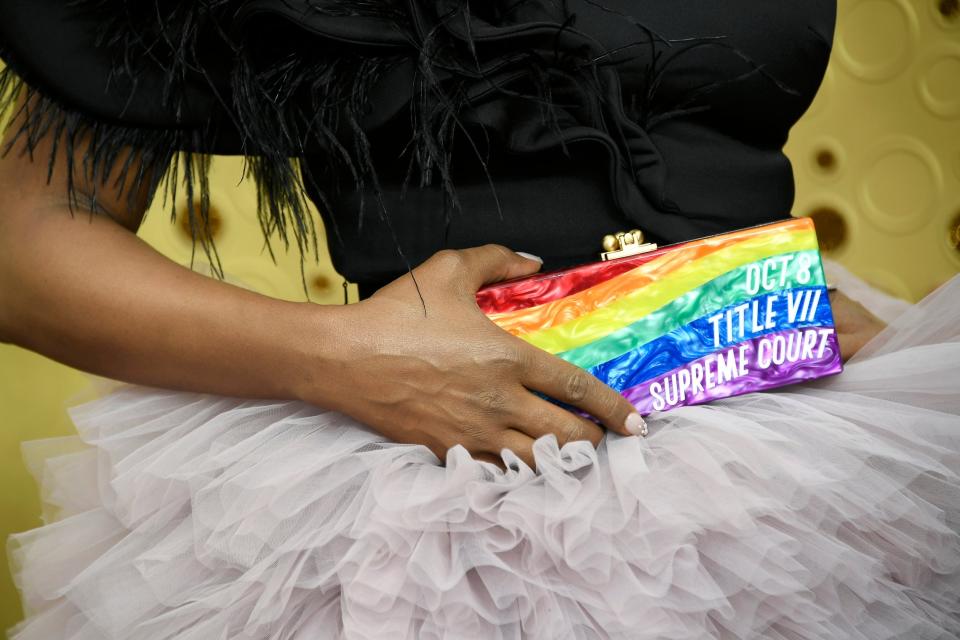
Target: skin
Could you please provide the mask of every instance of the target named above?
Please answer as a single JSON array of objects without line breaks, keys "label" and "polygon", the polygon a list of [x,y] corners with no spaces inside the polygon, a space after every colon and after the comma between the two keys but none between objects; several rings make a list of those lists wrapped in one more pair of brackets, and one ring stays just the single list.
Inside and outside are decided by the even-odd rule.
[{"label": "skin", "polygon": [[626,435],[639,431],[639,418],[626,400],[589,374],[500,330],[478,310],[473,294],[484,284],[535,273],[541,264],[497,245],[439,253],[414,271],[426,304],[426,313],[408,274],[362,303],[345,307],[280,301],[193,273],[162,256],[135,235],[149,200],[147,193],[129,194],[117,189],[114,175],[97,185],[85,184],[80,175],[73,176],[81,194],[97,193],[96,212],[71,212],[66,197],[65,158],[59,157],[48,183],[46,161],[53,146],[45,139],[30,157],[15,151],[0,159],[0,191],[5,195],[0,215],[0,338],[82,370],[137,384],[235,396],[301,400],[353,416],[398,442],[426,444],[442,461],[451,445],[462,444],[478,458],[499,463],[501,450],[508,448],[533,467],[533,439],[552,432],[562,444],[576,439],[599,443],[604,428],[533,395],[534,389],[586,411],[606,428]]},{"label": "skin", "polygon": [[[598,444],[604,429],[532,394],[535,390],[584,410],[608,430],[635,436],[643,423],[626,400],[591,375],[500,330],[478,310],[473,294],[483,285],[535,273],[541,264],[498,245],[438,253],[414,271],[426,310],[409,275],[400,278],[360,304],[338,307],[280,301],[193,273],[162,256],[136,236],[150,194],[121,192],[110,175],[99,186],[85,183],[82,176],[74,175],[80,194],[98,193],[94,213],[71,212],[66,199],[65,158],[59,157],[49,182],[46,161],[53,147],[45,139],[31,157],[15,151],[0,159],[0,193],[5,194],[0,216],[0,341],[16,344],[82,370],[137,384],[234,396],[300,400],[345,413],[373,427],[394,441],[427,445],[442,461],[450,447],[461,444],[477,458],[501,465],[500,452],[508,447],[533,468],[532,444],[536,438],[553,433],[561,445],[578,439]],[[842,349],[848,357],[883,326],[844,295],[833,300]]]},{"label": "skin", "polygon": [[840,349],[844,361],[848,360],[854,355],[868,342],[886,327],[885,323],[870,312],[858,302],[854,301],[839,291],[832,291],[830,295],[830,300],[835,322]]}]

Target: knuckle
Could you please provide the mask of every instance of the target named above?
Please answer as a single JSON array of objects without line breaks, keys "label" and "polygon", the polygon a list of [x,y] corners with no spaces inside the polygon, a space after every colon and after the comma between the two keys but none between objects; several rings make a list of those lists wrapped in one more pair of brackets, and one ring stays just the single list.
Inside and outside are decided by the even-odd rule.
[{"label": "knuckle", "polygon": [[570,420],[563,429],[563,438],[561,444],[564,444],[569,442],[573,442],[584,439],[584,429],[582,424],[577,420]]},{"label": "knuckle", "polygon": [[618,393],[610,388],[605,388],[601,399],[600,406],[604,416],[596,416],[599,418],[614,418],[619,416],[622,412],[625,418],[627,412],[625,408],[626,400]]},{"label": "knuckle", "polygon": [[534,353],[529,349],[527,344],[518,339],[510,341],[512,364],[517,367],[524,370],[532,369],[534,365]]},{"label": "knuckle", "polygon": [[577,403],[583,401],[587,396],[589,388],[589,382],[586,374],[578,370],[566,374],[566,379],[564,383],[564,388],[567,398],[570,402]]},{"label": "knuckle", "polygon": [[516,254],[506,247],[498,244],[489,244],[484,246],[484,249],[496,255],[502,259],[508,259],[515,258]]},{"label": "knuckle", "polygon": [[502,414],[508,406],[507,395],[502,389],[496,388],[491,388],[483,390],[477,394],[476,398],[481,411],[485,414]]},{"label": "knuckle", "polygon": [[462,253],[459,251],[448,249],[444,249],[434,254],[433,261],[446,272],[451,273],[457,273],[465,270],[465,259]]},{"label": "knuckle", "polygon": [[487,427],[477,422],[469,422],[462,427],[462,431],[463,445],[471,452],[485,450],[492,440],[491,435]]},{"label": "knuckle", "polygon": [[497,343],[488,347],[484,351],[488,363],[494,367],[511,371],[523,368],[525,361],[525,356],[521,347],[512,341],[498,341]]}]

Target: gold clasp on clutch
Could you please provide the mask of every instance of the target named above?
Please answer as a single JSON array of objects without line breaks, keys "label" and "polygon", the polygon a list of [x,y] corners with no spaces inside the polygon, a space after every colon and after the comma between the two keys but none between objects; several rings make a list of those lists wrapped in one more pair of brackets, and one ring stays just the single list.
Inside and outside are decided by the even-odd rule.
[{"label": "gold clasp on clutch", "polygon": [[604,251],[601,255],[601,259],[605,261],[649,252],[658,249],[657,243],[645,243],[643,233],[638,230],[632,230],[627,232],[619,232],[615,234],[605,236],[602,244]]}]

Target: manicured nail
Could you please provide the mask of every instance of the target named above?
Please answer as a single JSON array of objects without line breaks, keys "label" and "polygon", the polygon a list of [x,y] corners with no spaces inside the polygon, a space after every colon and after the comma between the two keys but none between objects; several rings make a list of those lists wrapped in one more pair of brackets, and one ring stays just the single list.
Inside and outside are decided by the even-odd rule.
[{"label": "manicured nail", "polygon": [[645,437],[648,435],[648,428],[646,423],[642,417],[637,413],[632,413],[627,418],[625,422],[625,427],[628,432],[633,435]]},{"label": "manicured nail", "polygon": [[529,253],[518,251],[514,252],[520,256],[527,259],[538,262],[543,265],[543,259],[538,256]]}]

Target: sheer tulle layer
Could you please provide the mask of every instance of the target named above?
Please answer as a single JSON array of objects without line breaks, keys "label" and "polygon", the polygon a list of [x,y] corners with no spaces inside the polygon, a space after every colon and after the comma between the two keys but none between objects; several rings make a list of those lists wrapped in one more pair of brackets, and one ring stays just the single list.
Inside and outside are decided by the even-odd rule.
[{"label": "sheer tulle layer", "polygon": [[123,389],[73,412],[83,446],[51,458],[49,443],[34,462],[56,521],[11,539],[10,554],[30,617],[13,632],[12,638],[260,639],[373,638],[864,638],[955,638],[960,634],[960,281],[956,280],[901,316],[838,377],[773,393],[753,394],[651,417],[652,434],[646,440],[609,435],[597,451],[582,442],[560,448],[549,437],[536,443],[537,474],[506,452],[507,472],[473,461],[463,449],[452,449],[444,467],[422,447],[392,444],[347,417],[296,403],[268,403],[136,388]]}]

